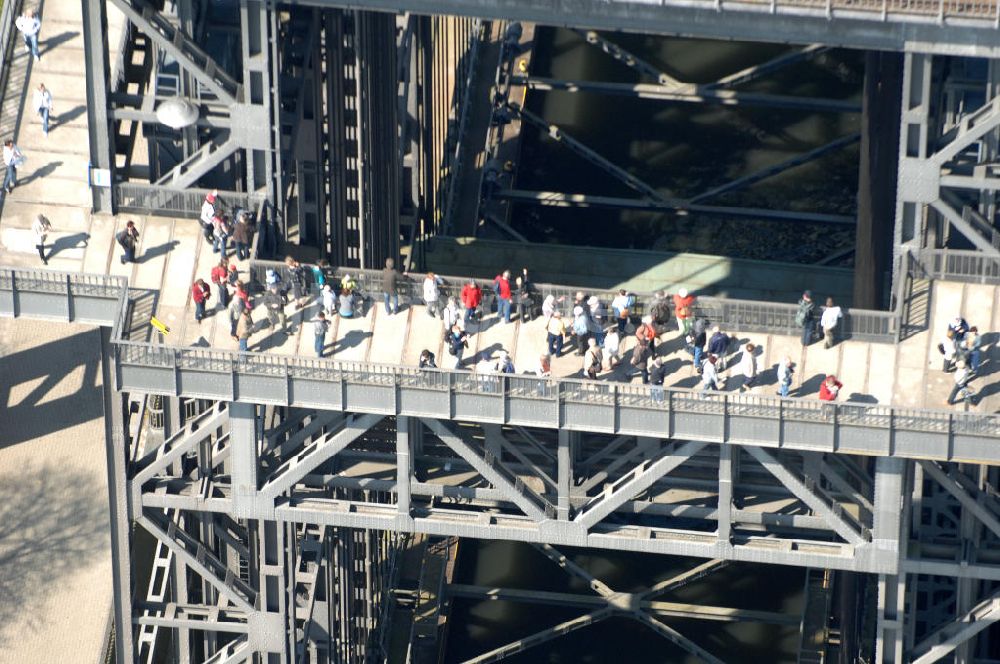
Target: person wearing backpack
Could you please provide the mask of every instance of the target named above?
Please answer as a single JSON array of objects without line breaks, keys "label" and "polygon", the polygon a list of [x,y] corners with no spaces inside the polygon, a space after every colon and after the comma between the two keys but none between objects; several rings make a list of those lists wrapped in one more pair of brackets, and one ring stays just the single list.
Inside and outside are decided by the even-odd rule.
[{"label": "person wearing backpack", "polygon": [[588,338],[588,348],[584,356],[582,371],[585,376],[591,379],[596,379],[603,367],[603,353],[595,338]]},{"label": "person wearing backpack", "polygon": [[802,346],[808,346],[812,341],[815,324],[814,322],[816,306],[812,298],[811,291],[805,290],[802,296],[798,303],[798,309],[795,316],[795,324],[802,328],[801,339]]},{"label": "person wearing backpack", "polygon": [[693,357],[693,366],[698,374],[702,373],[702,359],[707,338],[706,330],[707,326],[705,319],[697,317],[691,325],[691,329],[685,337],[685,348]]},{"label": "person wearing backpack", "polygon": [[139,233],[133,221],[127,221],[125,229],[118,233],[116,240],[122,246],[124,254],[119,258],[122,264],[135,262],[135,254]]},{"label": "person wearing backpack", "polygon": [[648,360],[652,355],[649,343],[645,341],[641,338],[637,337],[637,345],[632,349],[631,363],[634,368],[638,369],[642,377],[642,384],[649,384]]},{"label": "person wearing backpack", "polygon": [[625,289],[620,289],[618,293],[612,301],[611,306],[616,321],[619,334],[625,334],[631,307],[634,307],[635,300],[634,295],[629,295]]},{"label": "person wearing backpack", "polygon": [[681,288],[677,293],[673,295],[674,311],[675,317],[677,318],[679,331],[681,332],[682,336],[686,336],[690,333],[694,315],[693,307],[697,297],[688,293],[687,289]]}]

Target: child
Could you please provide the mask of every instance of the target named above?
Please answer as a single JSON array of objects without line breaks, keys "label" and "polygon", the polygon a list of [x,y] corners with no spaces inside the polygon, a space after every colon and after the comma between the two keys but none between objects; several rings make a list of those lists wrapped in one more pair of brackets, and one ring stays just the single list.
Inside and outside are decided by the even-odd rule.
[{"label": "child", "polygon": [[336,312],[337,304],[337,299],[332,289],[331,285],[328,283],[323,286],[321,294],[322,294],[322,307],[327,316],[331,316]]}]

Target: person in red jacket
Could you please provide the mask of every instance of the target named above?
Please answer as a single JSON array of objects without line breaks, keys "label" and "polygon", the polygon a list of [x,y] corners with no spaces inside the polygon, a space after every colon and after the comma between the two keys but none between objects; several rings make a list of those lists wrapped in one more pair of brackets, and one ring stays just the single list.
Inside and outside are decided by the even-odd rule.
[{"label": "person in red jacket", "polygon": [[694,320],[693,307],[696,299],[694,295],[689,294],[685,288],[681,288],[677,293],[673,295],[673,301],[675,313],[682,338],[689,334]]},{"label": "person in red jacket", "polygon": [[205,309],[207,301],[211,296],[211,292],[209,286],[200,278],[195,281],[192,287],[192,298],[195,304],[195,318],[199,325],[205,316]]},{"label": "person in red jacket", "polygon": [[506,270],[501,274],[496,276],[493,283],[495,292],[498,298],[497,305],[497,310],[498,318],[503,318],[507,324],[511,322],[511,295],[510,274],[510,270]]},{"label": "person in red jacket", "polygon": [[470,280],[462,289],[460,296],[463,305],[465,309],[464,317],[464,321],[467,326],[472,320],[482,300],[482,292],[474,280]]},{"label": "person in red jacket", "polygon": [[216,286],[218,294],[218,306],[223,309],[228,305],[229,293],[227,286],[228,276],[228,260],[222,259],[211,271],[210,276],[212,283]]},{"label": "person in red jacket", "polygon": [[639,344],[648,344],[651,353],[655,356],[656,350],[656,340],[657,336],[653,324],[652,316],[647,315],[642,318],[641,323],[636,330],[635,334]]},{"label": "person in red jacket", "polygon": [[831,374],[826,377],[819,390],[819,399],[827,401],[834,401],[837,397],[839,390],[843,387],[842,383],[837,380],[836,376]]}]

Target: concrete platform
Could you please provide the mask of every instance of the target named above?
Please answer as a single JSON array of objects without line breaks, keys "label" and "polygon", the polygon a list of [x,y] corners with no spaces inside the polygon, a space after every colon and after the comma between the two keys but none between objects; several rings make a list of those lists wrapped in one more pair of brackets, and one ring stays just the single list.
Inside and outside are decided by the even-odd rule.
[{"label": "concrete platform", "polygon": [[69,662],[95,662],[101,660],[106,640],[112,593],[99,331],[81,326],[0,319],[0,474],[0,627],[0,664],[19,664],[36,661]]}]

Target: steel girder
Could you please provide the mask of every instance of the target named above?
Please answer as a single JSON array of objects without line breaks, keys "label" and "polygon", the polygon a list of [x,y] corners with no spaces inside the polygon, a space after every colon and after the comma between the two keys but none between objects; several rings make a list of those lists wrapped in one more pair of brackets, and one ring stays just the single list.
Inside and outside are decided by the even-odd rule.
[{"label": "steel girder", "polygon": [[[777,458],[755,448],[751,453],[781,482],[777,484],[746,464],[740,472],[736,448],[692,441],[675,443],[653,439],[597,439],[582,447],[577,433],[540,431],[531,438],[516,430],[396,416],[395,444],[357,450],[355,442],[370,439],[384,416],[306,416],[299,431],[257,439],[252,433],[253,407],[234,405],[205,414],[198,432],[207,437],[226,414],[230,425],[205,452],[223,458],[229,472],[220,474],[218,457],[200,464],[178,462],[200,444],[190,438],[172,439],[138,463],[130,479],[130,495],[135,511],[161,509],[227,514],[248,519],[585,546],[864,571],[895,572],[898,544],[883,525],[897,510],[879,508],[879,490],[898,491],[898,486],[877,481],[875,495],[864,495],[864,487],[847,493],[848,479],[799,478],[801,459],[793,453]],[[777,507],[762,510],[739,504],[741,491],[758,491],[768,482]],[[684,491],[695,491],[701,500],[676,502]],[[384,493],[384,501],[360,497],[366,490]],[[708,467],[718,480],[694,479]],[[547,444],[530,440],[538,435],[553,438]],[[898,467],[876,473],[891,479]],[[886,464],[902,467],[903,461],[886,460]],[[424,439],[418,450],[413,436]],[[608,455],[602,445],[618,451]],[[814,514],[802,514],[802,504]],[[547,446],[552,454],[538,454]]]},{"label": "steel girder", "polygon": [[[979,157],[971,154],[980,141],[994,141],[1000,122],[1000,96],[984,81],[985,103],[978,108],[956,116],[954,125],[948,128],[935,113],[935,74],[934,59],[931,55],[907,53],[904,59],[900,131],[894,254],[897,262],[906,247],[939,246],[947,242],[948,229],[955,229],[978,250],[991,259],[1000,262],[1000,232],[976,209],[978,204],[964,203],[959,194],[948,189],[988,191],[997,189],[993,178],[988,177]],[[926,217],[931,210],[942,220],[941,237],[936,236],[936,227]]]}]

